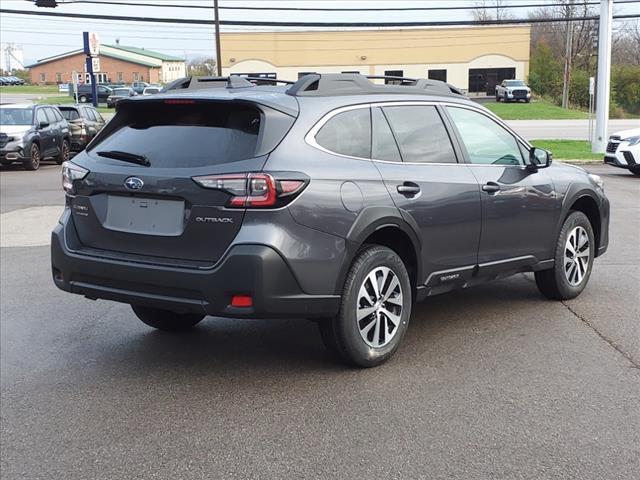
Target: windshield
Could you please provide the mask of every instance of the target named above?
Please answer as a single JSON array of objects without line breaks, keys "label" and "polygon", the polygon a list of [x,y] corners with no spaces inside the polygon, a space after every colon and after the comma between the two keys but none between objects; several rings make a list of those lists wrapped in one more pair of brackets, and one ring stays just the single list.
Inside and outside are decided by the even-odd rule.
[{"label": "windshield", "polygon": [[520,80],[509,80],[505,82],[506,86],[512,86],[510,87],[517,86],[525,86],[524,82]]},{"label": "windshield", "polygon": [[69,109],[59,108],[60,111],[63,117],[68,121],[76,120],[76,119],[80,118],[78,112],[74,109]]},{"label": "windshield", "polygon": [[31,125],[33,116],[33,108],[2,108],[0,111],[0,125]]},{"label": "windshield", "polygon": [[129,95],[129,89],[125,88],[126,89],[116,88],[113,92],[114,95],[125,96]]}]

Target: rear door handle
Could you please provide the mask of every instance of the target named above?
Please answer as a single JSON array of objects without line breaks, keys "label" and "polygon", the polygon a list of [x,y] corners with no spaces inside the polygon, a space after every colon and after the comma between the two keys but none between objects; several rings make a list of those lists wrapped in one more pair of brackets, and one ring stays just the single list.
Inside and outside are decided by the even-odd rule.
[{"label": "rear door handle", "polygon": [[401,185],[398,185],[397,188],[398,193],[407,196],[414,196],[421,192],[420,186],[412,182],[405,182]]},{"label": "rear door handle", "polygon": [[500,191],[500,185],[494,182],[488,182],[488,183],[482,186],[482,190],[490,194],[493,193]]}]

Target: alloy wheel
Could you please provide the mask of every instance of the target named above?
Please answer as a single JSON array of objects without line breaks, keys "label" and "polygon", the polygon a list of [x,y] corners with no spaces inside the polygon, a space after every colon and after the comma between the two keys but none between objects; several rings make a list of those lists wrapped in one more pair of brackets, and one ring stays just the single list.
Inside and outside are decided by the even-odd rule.
[{"label": "alloy wheel", "polygon": [[40,151],[38,147],[34,144],[31,148],[30,155],[31,165],[32,163],[33,168],[37,169],[39,167],[40,161]]},{"label": "alloy wheel", "polygon": [[576,226],[569,234],[566,241],[564,253],[564,273],[567,280],[570,285],[575,287],[582,282],[586,275],[590,259],[591,248],[590,248],[589,237],[585,229],[581,226]]},{"label": "alloy wheel", "polygon": [[398,331],[402,317],[403,303],[403,294],[400,282],[394,271],[387,267],[380,266],[373,269],[365,278],[359,290],[356,308],[356,319],[360,335],[368,346],[378,348],[388,345]]}]

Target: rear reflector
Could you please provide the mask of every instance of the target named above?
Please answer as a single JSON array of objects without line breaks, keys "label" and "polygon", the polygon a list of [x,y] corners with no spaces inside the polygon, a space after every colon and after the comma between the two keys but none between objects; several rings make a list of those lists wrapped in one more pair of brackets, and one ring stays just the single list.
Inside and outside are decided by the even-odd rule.
[{"label": "rear reflector", "polygon": [[252,307],[253,304],[252,297],[248,295],[236,295],[232,297],[231,301],[231,305],[232,307],[236,307],[243,308]]}]

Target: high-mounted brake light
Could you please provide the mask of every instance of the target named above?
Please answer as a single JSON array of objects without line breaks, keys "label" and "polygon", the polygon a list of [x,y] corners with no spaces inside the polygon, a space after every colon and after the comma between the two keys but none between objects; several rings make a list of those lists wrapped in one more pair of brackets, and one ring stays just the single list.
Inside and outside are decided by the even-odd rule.
[{"label": "high-mounted brake light", "polygon": [[226,205],[229,208],[272,208],[286,205],[302,191],[306,184],[305,180],[276,179],[271,174],[261,173],[242,173],[236,174],[216,175],[193,177],[194,182],[205,188],[223,191],[231,195]]},{"label": "high-mounted brake light", "polygon": [[187,99],[168,99],[163,101],[164,104],[185,105],[186,104],[193,104],[197,103],[193,100]]}]

